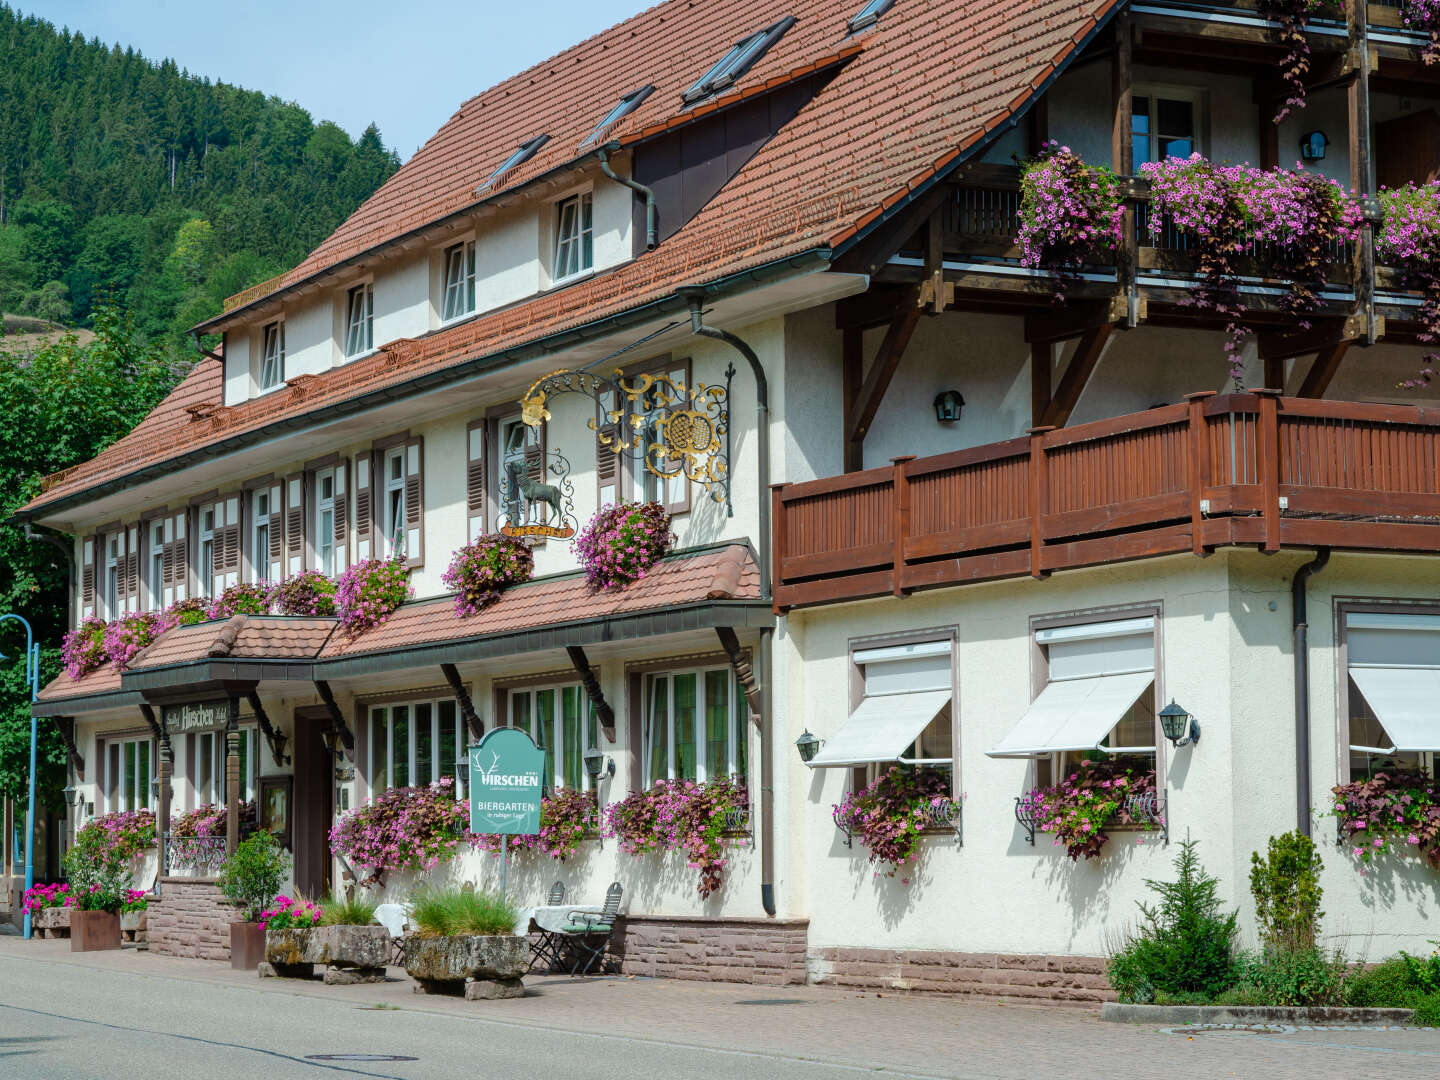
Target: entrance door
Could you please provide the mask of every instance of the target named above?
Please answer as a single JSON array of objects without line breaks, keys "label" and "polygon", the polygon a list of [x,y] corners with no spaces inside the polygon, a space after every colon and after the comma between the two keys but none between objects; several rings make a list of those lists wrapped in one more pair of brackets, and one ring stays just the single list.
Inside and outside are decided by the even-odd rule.
[{"label": "entrance door", "polygon": [[331,826],[334,784],[333,757],[325,744],[321,733],[330,727],[329,713],[322,707],[296,709],[294,716],[293,762],[295,779],[292,837],[294,876],[297,891],[306,898],[317,900],[329,894],[331,858],[328,843],[328,832]]}]

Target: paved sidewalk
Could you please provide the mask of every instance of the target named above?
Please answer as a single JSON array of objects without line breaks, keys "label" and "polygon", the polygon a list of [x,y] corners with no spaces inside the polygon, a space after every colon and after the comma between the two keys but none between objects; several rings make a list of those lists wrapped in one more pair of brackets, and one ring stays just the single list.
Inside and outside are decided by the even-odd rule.
[{"label": "paved sidewalk", "polygon": [[[976,1003],[935,995],[862,994],[815,987],[772,988],[628,978],[527,977],[527,996],[512,1001],[474,1002],[414,995],[398,968],[387,983],[341,987],[255,977],[213,962],[159,957],[142,951],[72,954],[67,942],[0,939],[0,1033],[15,1015],[77,1020],[86,1000],[43,1000],[44,990],[17,1000],[23,985],[70,987],[83,970],[99,1011],[119,996],[157,1000],[166,994],[194,1004],[197,1021],[213,1001],[246,1016],[279,1016],[342,1007],[349,1018],[370,1017],[361,1030],[386,1030],[397,1041],[407,1022],[453,1031],[456,1046],[487,1037],[468,1031],[529,1028],[535,1035],[513,1035],[517,1041],[562,1033],[575,1046],[574,1032],[602,1036],[607,1050],[588,1052],[587,1064],[614,1068],[599,1075],[629,1076],[626,1049],[694,1047],[697,1059],[718,1051],[771,1061],[773,1074],[824,1065],[921,1077],[1009,1078],[1105,1076],[1106,1080],[1235,1077],[1293,1078],[1434,1077],[1440,1074],[1440,1031],[1374,1030],[1300,1031],[1276,1034],[1223,1031],[1178,1033],[1100,1022],[1095,1011],[1001,1003]],[[424,1076],[448,1075],[441,1062],[431,1059]],[[253,1041],[266,1024],[250,1022],[246,1034]],[[152,1023],[175,1022],[173,1017],[155,1016]],[[400,1076],[421,1075],[388,1065]],[[6,1076],[52,1075],[7,1071]],[[165,1038],[146,1027],[147,1038]],[[734,1072],[752,1072],[753,1062]]]}]

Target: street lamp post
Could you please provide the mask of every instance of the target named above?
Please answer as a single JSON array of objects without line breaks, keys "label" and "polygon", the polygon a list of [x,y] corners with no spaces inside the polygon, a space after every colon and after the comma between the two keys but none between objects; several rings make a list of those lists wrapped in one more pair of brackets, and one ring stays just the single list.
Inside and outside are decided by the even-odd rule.
[{"label": "street lamp post", "polygon": [[[33,843],[34,845],[38,722],[33,710],[34,703],[38,697],[39,659],[39,648],[28,620],[17,614],[7,613],[0,616],[0,623],[12,619],[22,624],[26,632],[26,676],[30,689],[31,705],[27,818],[25,853],[25,886],[27,893],[34,885]],[[27,908],[24,914],[24,937],[29,940],[33,935],[32,914]],[[0,654],[0,661],[6,658]]]}]

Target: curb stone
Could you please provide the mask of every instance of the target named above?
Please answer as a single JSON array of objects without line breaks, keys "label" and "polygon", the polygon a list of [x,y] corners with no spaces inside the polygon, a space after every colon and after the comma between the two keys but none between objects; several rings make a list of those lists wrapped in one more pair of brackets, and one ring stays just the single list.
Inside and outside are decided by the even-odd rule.
[{"label": "curb stone", "polygon": [[1341,1025],[1351,1027],[1413,1027],[1413,1010],[1402,1009],[1323,1007],[1171,1006],[1111,1003],[1102,1004],[1101,1021],[1189,1026],[1197,1025],[1230,1026],[1283,1025]]}]

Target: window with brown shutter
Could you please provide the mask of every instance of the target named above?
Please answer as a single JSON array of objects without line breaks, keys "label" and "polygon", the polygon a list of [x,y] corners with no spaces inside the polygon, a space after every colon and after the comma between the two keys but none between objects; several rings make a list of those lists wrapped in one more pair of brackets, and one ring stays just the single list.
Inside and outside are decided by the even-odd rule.
[{"label": "window with brown shutter", "polygon": [[619,395],[607,394],[602,400],[602,406],[597,409],[595,439],[597,494],[597,508],[616,503],[620,501],[620,455],[616,453],[616,446],[620,436],[620,424],[611,418],[610,411],[621,411],[612,401]]},{"label": "window with brown shutter", "polygon": [[187,597],[189,590],[189,565],[188,510],[181,510],[168,519],[165,526],[167,575],[165,604],[168,605]]},{"label": "window with brown shutter", "polygon": [[487,425],[483,419],[467,424],[467,465],[466,478],[467,538],[471,543],[486,532],[487,516],[486,481],[485,473],[486,459],[485,449]]},{"label": "window with brown shutter", "polygon": [[284,556],[284,541],[283,487],[279,484],[271,486],[268,540],[268,556],[269,568],[268,577],[271,582],[278,583],[285,577],[283,560]]},{"label": "window with brown shutter", "polygon": [[305,535],[306,504],[305,499],[305,478],[303,473],[297,473],[286,477],[286,522],[285,533],[286,555],[286,576],[293,576],[301,572],[304,568],[306,546]]},{"label": "window with brown shutter", "polygon": [[82,619],[93,617],[95,613],[96,575],[96,556],[99,545],[99,537],[92,536],[84,539],[82,543],[81,596],[80,614]]},{"label": "window with brown shutter", "polygon": [[405,449],[405,542],[406,565],[411,568],[418,568],[424,564],[424,528],[423,439],[416,437],[406,442]]},{"label": "window with brown shutter", "polygon": [[127,538],[124,575],[123,575],[125,599],[124,608],[127,613],[133,613],[140,610],[140,525],[131,525],[127,531]]},{"label": "window with brown shutter", "polygon": [[[689,481],[684,474],[681,461],[647,452],[650,446],[664,441],[665,434],[662,423],[675,413],[690,407],[691,364],[689,360],[672,361],[668,356],[631,370],[626,373],[626,382],[633,385],[640,375],[668,376],[675,387],[685,389],[683,396],[666,386],[626,404],[622,430],[640,433],[642,445],[628,457],[622,480],[622,489],[626,499],[639,502],[657,501],[672,515],[690,510]],[[664,477],[656,475],[646,464],[653,460],[667,470],[678,470],[674,476]]]},{"label": "window with brown shutter", "polygon": [[348,474],[348,462],[342,460],[334,469],[334,506],[333,529],[334,561],[335,571],[337,575],[348,567],[348,508],[349,498],[347,478]]},{"label": "window with brown shutter", "polygon": [[372,558],[374,513],[372,473],[373,469],[373,459],[370,451],[355,455],[354,464],[355,486],[355,517],[354,528],[357,560],[364,561]]}]

